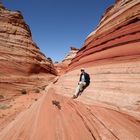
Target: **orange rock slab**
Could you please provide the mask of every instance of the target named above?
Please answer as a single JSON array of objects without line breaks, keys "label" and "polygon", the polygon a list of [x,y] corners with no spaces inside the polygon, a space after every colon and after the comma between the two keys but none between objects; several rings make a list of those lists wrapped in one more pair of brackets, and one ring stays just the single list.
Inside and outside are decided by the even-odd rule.
[{"label": "orange rock slab", "polygon": [[[42,98],[37,102],[28,110],[22,113],[8,126],[4,130],[0,132],[0,139],[5,140],[11,140],[9,139],[15,140],[19,139],[30,140],[47,140],[45,139],[56,140],[60,139],[63,140],[92,140],[96,139],[98,140],[102,139],[107,140],[119,140],[117,139],[125,140],[123,139],[132,140],[136,140],[140,139],[140,132],[139,134],[140,126],[136,119],[132,117],[116,111],[109,109],[103,107],[86,105],[77,101],[71,99],[57,94],[55,93],[55,89],[51,88],[47,92],[47,94],[44,94]],[[57,101],[57,104],[52,103]]]}]

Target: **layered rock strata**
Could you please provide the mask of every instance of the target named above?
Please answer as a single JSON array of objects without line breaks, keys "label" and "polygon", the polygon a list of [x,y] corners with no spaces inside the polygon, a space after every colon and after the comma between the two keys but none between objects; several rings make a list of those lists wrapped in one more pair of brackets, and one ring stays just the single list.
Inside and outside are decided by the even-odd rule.
[{"label": "layered rock strata", "polygon": [[140,135],[139,131],[140,127],[140,123],[134,118],[122,113],[109,109],[95,105],[87,105],[57,94],[55,93],[55,89],[49,88],[46,95],[45,93],[42,98],[37,102],[28,110],[22,113],[11,123],[5,129],[0,132],[0,139],[5,140],[16,140],[20,139],[29,140],[59,140],[57,139],[64,140],[102,140],[100,139],[107,140],[140,140]]},{"label": "layered rock strata", "polygon": [[69,52],[65,57],[62,62],[68,62],[66,63],[70,64],[72,60],[76,55],[79,50],[80,49],[78,49],[74,47],[70,47],[71,50]]},{"label": "layered rock strata", "polygon": [[98,26],[95,31],[90,34],[85,41],[84,45],[82,47],[78,52],[75,58],[74,58],[69,66],[69,72],[61,77],[57,83],[58,90],[63,90],[65,95],[72,96],[75,91],[79,78],[80,70],[79,72],[80,67],[85,67],[86,71],[90,74],[91,82],[90,86],[86,88],[82,95],[79,99],[88,102],[93,103],[97,101],[103,103],[127,110],[129,112],[131,109],[132,114],[139,114],[140,104],[140,93],[139,95],[140,87],[140,1],[136,0],[119,0],[121,1],[116,1],[116,3],[107,9],[102,18]]},{"label": "layered rock strata", "polygon": [[[0,139],[5,140],[29,139],[30,140],[44,140],[48,139],[53,140],[61,139],[68,140],[138,140],[140,139],[140,93],[139,95],[140,87],[139,88],[140,80],[140,65],[139,44],[139,40],[136,35],[137,33],[131,34],[131,31],[136,27],[136,33],[140,31],[139,25],[136,24],[139,20],[133,23],[130,19],[134,17],[139,19],[139,10],[136,8],[139,7],[139,1],[133,0],[117,0],[115,5],[108,9],[104,15],[97,29],[101,29],[100,38],[93,39],[98,35],[94,32],[90,34],[85,43],[71,63],[68,72],[48,86],[45,91],[48,94],[43,94],[42,98],[39,100],[26,111],[22,113],[11,123],[0,132]],[[79,68],[84,66],[86,70],[90,75],[91,79],[91,83],[79,97],[75,100],[63,96],[72,97],[78,82],[80,73]],[[115,21],[116,13],[118,22],[112,25],[112,28],[106,26],[103,29],[103,22],[105,24],[107,20],[110,21],[107,25],[111,23],[110,18],[115,19],[111,21]],[[120,21],[120,25],[124,25],[120,17],[128,20],[130,24],[119,27],[123,29],[121,33],[119,29],[114,30]],[[124,18],[128,12],[131,18]],[[112,29],[113,32],[108,36],[105,32],[108,33]],[[100,45],[98,46],[91,46],[95,43]],[[120,36],[112,39],[110,39],[116,35]],[[99,49],[99,51],[92,52],[95,49]],[[130,30],[129,25],[133,25]],[[106,40],[105,43],[102,39]],[[93,50],[89,53],[90,49]],[[126,37],[125,39],[121,37]],[[89,49],[89,44],[91,45]],[[82,102],[87,104],[80,103]]]},{"label": "layered rock strata", "polygon": [[69,64],[70,64],[72,60],[76,55],[79,50],[80,49],[74,48],[76,47],[71,47],[71,49],[68,53],[63,60],[64,61],[62,61],[58,63],[56,63],[54,64],[57,71],[59,75],[61,75],[65,73],[67,69]]},{"label": "layered rock strata", "polygon": [[139,39],[140,33],[140,2],[137,0],[126,0],[124,1],[119,1],[114,5],[111,6],[104,14],[96,30],[91,33],[87,38],[83,46],[77,54],[77,55],[73,60],[71,64],[70,69],[71,69],[76,66],[87,64],[89,62],[91,62],[99,60],[109,59],[117,57],[122,57],[126,56],[139,55],[140,53],[140,37]]},{"label": "layered rock strata", "polygon": [[[23,88],[27,89],[27,87],[40,85],[43,81],[44,84],[44,74],[48,74],[48,78],[50,74],[53,77],[51,74],[56,74],[53,64],[48,61],[44,55],[33,41],[32,39],[31,32],[28,25],[25,22],[22,15],[19,11],[13,11],[6,9],[1,3],[0,6],[0,94],[4,95],[5,96],[9,94],[15,94],[14,91],[20,90]],[[42,77],[39,76],[41,73]]]}]

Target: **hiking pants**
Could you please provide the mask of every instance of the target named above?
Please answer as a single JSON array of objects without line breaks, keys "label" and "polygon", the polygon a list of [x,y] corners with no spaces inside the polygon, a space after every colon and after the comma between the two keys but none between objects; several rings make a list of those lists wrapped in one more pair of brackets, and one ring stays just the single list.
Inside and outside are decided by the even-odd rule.
[{"label": "hiking pants", "polygon": [[78,96],[79,92],[82,91],[84,86],[86,86],[86,82],[80,81],[82,82],[79,82],[74,95],[77,96]]}]

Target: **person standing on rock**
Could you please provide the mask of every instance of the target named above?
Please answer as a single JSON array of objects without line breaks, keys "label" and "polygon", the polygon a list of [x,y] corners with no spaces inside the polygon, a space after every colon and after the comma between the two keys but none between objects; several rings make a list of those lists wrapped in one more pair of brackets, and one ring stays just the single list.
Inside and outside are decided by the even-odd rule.
[{"label": "person standing on rock", "polygon": [[81,72],[80,77],[77,88],[76,89],[74,96],[73,94],[73,99],[78,97],[83,90],[90,84],[90,77],[88,73],[86,73],[84,68],[81,68]]}]

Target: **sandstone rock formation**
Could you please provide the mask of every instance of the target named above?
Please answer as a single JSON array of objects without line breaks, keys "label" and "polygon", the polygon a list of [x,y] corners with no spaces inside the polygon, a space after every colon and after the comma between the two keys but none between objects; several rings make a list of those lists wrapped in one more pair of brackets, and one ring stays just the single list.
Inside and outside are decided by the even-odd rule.
[{"label": "sandstone rock formation", "polygon": [[17,93],[18,92],[24,88],[27,89],[34,86],[41,86],[46,84],[45,81],[52,78],[54,74],[56,74],[53,64],[48,61],[44,55],[33,41],[32,39],[31,32],[28,25],[25,22],[22,15],[19,11],[13,11],[6,9],[0,2],[0,95],[2,95],[6,97],[10,95],[16,95]]},{"label": "sandstone rock formation", "polygon": [[118,57],[130,56],[135,55],[139,55],[140,51],[139,44],[139,32],[140,26],[139,28],[140,23],[139,19],[140,17],[140,13],[139,11],[140,5],[138,0],[127,0],[123,1],[117,1],[116,5],[112,6],[106,11],[99,24],[96,30],[91,33],[87,38],[82,48],[78,53],[75,59],[73,59],[71,66],[71,68],[83,64],[93,61],[101,60]]},{"label": "sandstone rock formation", "polygon": [[[140,41],[139,37],[140,31],[140,4],[139,0],[117,0],[115,5],[111,6],[104,14],[99,25],[96,30],[91,33],[87,38],[83,46],[72,61],[69,67],[69,71],[47,87],[45,92],[47,93],[29,109],[21,114],[11,123],[0,132],[0,139],[5,140],[15,140],[19,139],[32,140],[59,140],[57,139],[64,140],[140,140],[140,92],[139,94],[140,88]],[[91,84],[89,85],[78,99],[73,100],[70,98],[73,94],[77,85],[79,78],[79,67],[85,67],[86,71],[90,74],[91,80]]]},{"label": "sandstone rock formation", "polygon": [[76,55],[79,50],[80,49],[74,48],[76,47],[71,47],[71,48],[70,52],[66,55],[62,62],[56,63],[54,64],[57,71],[59,75],[61,75],[65,73],[67,69],[69,64],[70,64],[72,60]]},{"label": "sandstone rock formation", "polygon": [[89,87],[85,91],[85,95],[84,92],[82,98],[94,101],[98,101],[114,105],[115,106],[127,108],[128,110],[131,109],[139,110],[140,100],[140,93],[139,95],[140,87],[140,9],[140,1],[136,0],[121,0],[116,2],[116,4],[112,6],[106,11],[101,20],[96,30],[91,33],[87,38],[82,48],[78,52],[76,56],[72,61],[69,67],[69,72],[61,77],[58,83],[59,84],[63,82],[63,86],[71,91],[71,95],[74,91],[76,84],[79,79],[79,68],[84,66],[89,73],[91,77],[91,83]]},{"label": "sandstone rock formation", "polygon": [[67,62],[68,64],[71,63],[72,60],[76,55],[79,50],[80,49],[74,48],[76,47],[71,47],[71,49],[69,53],[67,54],[62,62]]},{"label": "sandstone rock formation", "polygon": [[27,140],[102,140],[100,139],[107,140],[140,140],[140,135],[139,131],[140,129],[140,123],[132,117],[122,113],[102,107],[95,105],[97,106],[84,105],[84,104],[60,95],[55,94],[55,89],[49,88],[46,94],[28,110],[20,114],[17,118],[0,133],[0,138],[3,140],[16,140],[20,139]]}]

